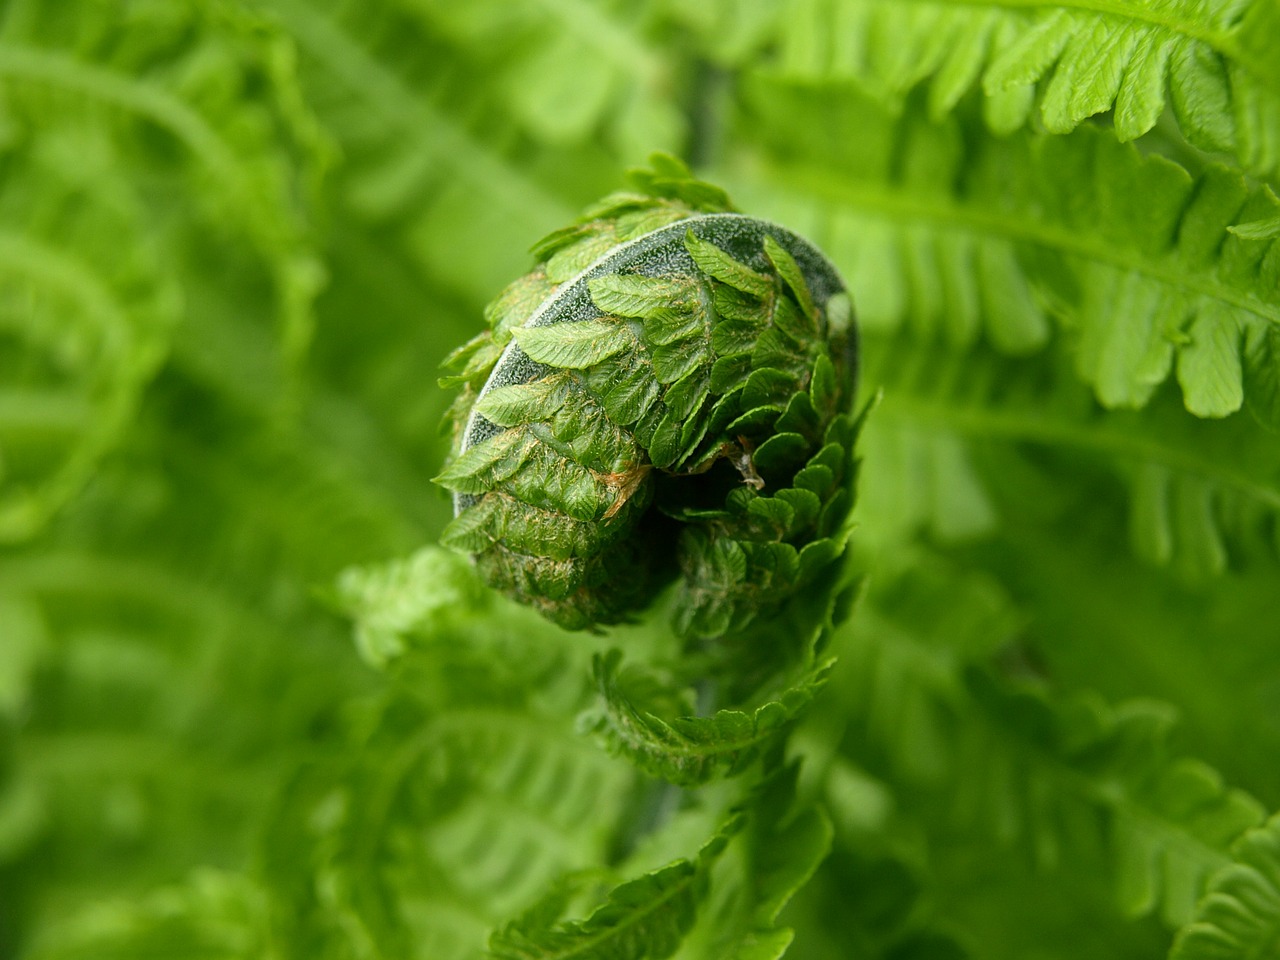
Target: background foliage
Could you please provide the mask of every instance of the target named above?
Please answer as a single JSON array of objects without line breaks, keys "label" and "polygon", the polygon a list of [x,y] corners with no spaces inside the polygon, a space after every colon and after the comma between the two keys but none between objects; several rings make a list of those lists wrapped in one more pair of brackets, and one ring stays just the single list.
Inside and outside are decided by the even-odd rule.
[{"label": "background foliage", "polygon": [[[879,0],[379,0],[5,0],[0,6],[0,957],[679,958],[1280,957],[1280,699],[1280,442],[1280,59],[1280,8],[1271,0],[1138,0],[1052,4]],[[450,505],[429,483],[444,456],[439,361],[478,328],[483,304],[529,264],[526,250],[658,148],[683,156],[751,213],[780,221],[823,246],[850,281],[864,335],[864,394],[884,397],[867,421],[849,581],[804,622],[796,661],[738,704],[709,704],[659,612],[604,636],[566,634],[482,591],[464,561],[432,548]]]}]

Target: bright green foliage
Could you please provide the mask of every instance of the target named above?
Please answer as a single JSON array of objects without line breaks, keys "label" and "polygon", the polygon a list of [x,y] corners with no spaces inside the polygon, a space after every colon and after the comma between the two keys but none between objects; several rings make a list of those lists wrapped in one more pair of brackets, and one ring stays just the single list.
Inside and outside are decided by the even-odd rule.
[{"label": "bright green foliage", "polygon": [[[843,707],[867,744],[866,754],[920,793],[908,802],[935,813],[942,823],[957,817],[997,843],[1023,842],[1043,868],[1053,868],[1085,850],[1096,850],[1110,865],[1117,908],[1137,916],[1158,909],[1173,925],[1187,921],[1209,874],[1226,862],[1231,841],[1262,819],[1263,811],[1255,799],[1225,787],[1217,773],[1201,763],[1171,756],[1168,736],[1172,719],[1165,705],[1137,700],[1111,707],[1091,693],[1053,699],[1043,683],[1010,677],[977,667],[982,651],[965,648],[970,638],[947,635],[942,605],[962,598],[970,631],[998,631],[1017,622],[1006,602],[982,582],[966,584],[970,597],[946,590],[936,570],[927,577],[913,573],[883,588],[890,596],[906,593],[913,602],[890,619],[881,619],[874,591],[863,632],[845,652],[863,681],[851,703]],[[951,797],[949,808],[937,805],[941,796]]]},{"label": "bright green foliage", "polygon": [[779,67],[785,73],[806,78],[856,77],[883,98],[899,100],[914,86],[927,80],[929,109],[934,118],[947,114],[975,85],[982,88],[986,121],[996,133],[1011,133],[1035,117],[1050,133],[1066,134],[1093,115],[1112,112],[1116,137],[1127,142],[1150,132],[1170,106],[1187,141],[1204,150],[1235,152],[1243,168],[1273,177],[1280,166],[1280,73],[1263,40],[1275,26],[1277,14],[1269,0],[1128,0],[1106,4],[1032,4],[943,0],[905,4],[889,0],[796,0],[788,5]]},{"label": "bright green foliage", "polygon": [[[741,960],[1276,960],[1280,941],[1280,579],[1280,105],[1280,6],[1272,0],[1102,0],[1067,4],[933,0],[383,0],[9,0],[0,6],[0,960],[478,960],[558,956]],[[496,540],[524,555],[547,551],[538,589],[565,589],[558,563],[613,549],[616,590],[596,593],[624,622],[572,633],[488,587],[467,556]],[[525,326],[538,306],[615,247],[667,228],[680,276],[593,276],[582,327]],[[462,513],[430,481],[443,470],[459,488],[556,502],[543,524],[498,502]],[[693,220],[731,207],[780,227],[744,249],[700,231]],[[782,227],[823,250],[850,291],[815,314],[823,297]],[[448,429],[474,409],[503,440],[454,458]],[[507,348],[543,358],[542,375],[481,390]],[[857,323],[855,382],[827,334]],[[715,441],[754,446],[695,475]],[[717,398],[737,393],[734,423],[713,421]],[[643,510],[637,538],[613,526]]]},{"label": "bright green foliage", "polygon": [[[119,5],[88,4],[74,16],[49,16],[35,3],[7,12],[9,28],[0,40],[0,94],[4,102],[5,187],[0,192],[0,378],[0,542],[20,541],[39,531],[51,514],[81,488],[102,456],[117,444],[136,411],[139,395],[164,358],[193,282],[192,261],[219,252],[228,289],[255,285],[264,303],[240,319],[278,329],[277,378],[305,351],[311,328],[311,306],[322,272],[291,191],[326,162],[328,144],[303,103],[287,65],[288,41],[251,13],[187,5],[160,12],[153,4],[127,2]],[[140,46],[112,27],[122,17],[153,35],[150,43]],[[248,85],[260,85],[264,95],[252,101],[234,94]]]},{"label": "bright green foliage", "polygon": [[1215,876],[1193,922],[1182,930],[1171,954],[1172,960],[1213,960],[1217,958],[1272,955],[1280,938],[1280,822],[1273,818],[1266,826],[1245,834],[1232,849],[1233,863]]},{"label": "bright green foliage", "polygon": [[1039,469],[1068,469],[1086,462],[1105,470],[1116,484],[1133,553],[1153,564],[1170,567],[1181,578],[1195,582],[1222,574],[1233,554],[1239,561],[1276,557],[1280,547],[1275,532],[1280,513],[1280,452],[1274,444],[1253,442],[1257,427],[1243,416],[1208,422],[1189,418],[1167,394],[1141,411],[1093,412],[1088,392],[1059,359],[1016,363],[985,350],[961,356],[899,337],[885,340],[869,374],[887,387],[887,396],[863,434],[862,498],[866,499],[865,538],[890,543],[909,530],[925,529],[944,540],[959,541],[990,534],[1000,525],[994,504],[1001,481],[979,469],[984,444],[995,438],[1019,444],[1022,464],[1039,458]]},{"label": "bright green foliage", "polygon": [[695,858],[678,860],[660,869],[621,884],[609,892],[604,902],[586,920],[545,927],[550,912],[543,903],[518,921],[496,932],[489,945],[491,954],[502,960],[542,960],[552,958],[600,958],[604,960],[663,960],[674,953],[696,918],[698,902],[705,893],[706,876],[739,824],[735,818],[702,847]]},{"label": "bright green foliage", "polygon": [[661,717],[648,711],[644,689],[657,682],[652,678],[642,678],[619,671],[620,651],[612,651],[609,656],[595,660],[595,673],[605,710],[599,725],[612,748],[625,755],[646,772],[682,786],[697,786],[716,776],[738,774],[772,745],[776,745],[788,724],[806,707],[824,686],[831,662],[819,663],[797,683],[751,711],[721,710],[708,717]]},{"label": "bright green foliage", "polygon": [[[915,112],[897,120],[857,100],[772,84],[757,90],[759,115],[774,124],[797,111],[810,120],[811,159],[798,158],[794,139],[776,144],[780,178],[811,185],[829,252],[847,267],[864,323],[877,330],[907,326],[961,348],[982,337],[1014,355],[1041,349],[1049,335],[1048,315],[1056,315],[1078,340],[1075,356],[1079,374],[1108,407],[1142,407],[1165,379],[1176,375],[1189,411],[1201,417],[1223,417],[1241,407],[1246,353],[1279,322],[1274,295],[1280,281],[1280,249],[1275,238],[1245,236],[1227,229],[1233,224],[1276,216],[1277,201],[1269,189],[1252,187],[1239,172],[1211,165],[1197,178],[1161,157],[1146,157],[1100,132],[1085,130],[1070,138],[962,136],[955,123],[929,124]],[[865,140],[826,152],[828,133],[821,128],[835,110],[839,126],[870,127]],[[1274,391],[1272,367],[1254,374],[1258,391]],[[866,180],[852,185],[839,178],[852,167]]]}]

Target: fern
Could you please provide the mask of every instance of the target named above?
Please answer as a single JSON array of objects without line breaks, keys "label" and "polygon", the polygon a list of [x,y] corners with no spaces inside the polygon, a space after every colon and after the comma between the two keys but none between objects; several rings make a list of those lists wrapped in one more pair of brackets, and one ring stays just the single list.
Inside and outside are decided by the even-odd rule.
[{"label": "fern", "polygon": [[694,922],[708,872],[738,824],[732,819],[717,835],[707,842],[693,859],[683,859],[613,888],[602,904],[585,919],[544,927],[547,918],[540,912],[502,928],[490,939],[490,952],[501,960],[567,960],[598,957],[607,960],[661,960],[672,955]]},{"label": "fern", "polygon": [[1266,957],[1275,955],[1280,928],[1280,823],[1274,818],[1264,826],[1246,833],[1232,848],[1233,863],[1214,876],[1208,893],[1199,906],[1195,920],[1180,931],[1170,956],[1172,960],[1212,960],[1230,957]]},{"label": "fern", "polygon": [[[1157,957],[1257,958],[1275,952],[1280,671],[1274,641],[1280,359],[1276,3],[1127,0],[1063,4],[858,0],[646,2],[251,0],[13,0],[0,6],[0,958],[22,960],[182,955],[241,960],[480,960],[487,956],[669,956],[679,960]],[[530,264],[529,243],[623,181],[623,168],[663,146],[730,188],[742,208],[811,238],[840,268],[854,301],[863,394],[884,398],[865,418],[865,492],[839,564],[782,621],[688,642],[670,632],[671,595],[607,632],[568,634],[482,588],[469,564],[429,546],[453,512],[429,486],[446,453],[439,362],[482,325],[482,304]]]},{"label": "fern", "polygon": [[[1046,312],[1057,315],[1074,338],[1077,370],[1107,407],[1141,407],[1175,370],[1188,409],[1200,417],[1222,417],[1239,408],[1243,399],[1244,363],[1277,322],[1275,288],[1277,249],[1272,239],[1246,239],[1227,231],[1233,223],[1272,215],[1276,200],[1268,190],[1251,189],[1239,175],[1214,166],[1195,179],[1166,159],[1143,156],[1092,129],[1054,138],[1026,136],[961,143],[954,127],[926,125],[912,113],[896,125],[875,109],[857,109],[843,99],[844,123],[875,131],[857,144],[842,148],[850,172],[835,177],[835,156],[821,166],[794,164],[795,141],[777,144],[771,182],[792,194],[830,239],[828,247],[859,293],[863,319],[875,330],[906,326],[922,335],[965,346],[982,334],[1002,350],[1019,354],[1041,348],[1048,334]],[[831,102],[799,90],[771,86],[758,93],[758,115],[782,130],[797,128],[783,116],[825,110]],[[1261,394],[1269,391],[1275,369],[1261,365],[1250,370]]]},{"label": "fern", "polygon": [[[869,745],[897,775],[928,791],[940,790],[950,797],[951,815],[978,824],[999,842],[1020,844],[1044,868],[1070,870],[1070,858],[1099,843],[1116,872],[1116,907],[1138,916],[1157,909],[1173,927],[1187,921],[1210,875],[1228,862],[1230,843],[1262,819],[1262,809],[1250,795],[1227,788],[1215,771],[1198,762],[1177,757],[1168,749],[1169,710],[1158,703],[1133,701],[1112,708],[1091,695],[1053,696],[1040,683],[1007,679],[971,663],[974,655],[949,636],[953,619],[935,606],[956,599],[958,591],[941,581],[925,582],[903,596],[896,585],[889,595],[890,603],[877,610],[873,593],[859,643],[845,651],[863,680],[852,712]],[[988,606],[980,592],[968,609],[988,607],[988,627],[1008,629],[1007,613]],[[966,633],[979,626],[962,614],[957,619]],[[925,800],[918,809],[937,812],[935,801]],[[1097,814],[1104,813],[1105,833],[1099,835]]]},{"label": "fern", "polygon": [[1239,418],[1219,423],[1190,419],[1164,396],[1140,412],[1105,412],[1094,408],[1087,393],[1060,365],[1011,363],[986,350],[963,353],[923,349],[902,336],[871,341],[868,346],[870,381],[883,384],[887,396],[867,431],[865,520],[868,536],[882,543],[900,539],[904,530],[927,529],[946,541],[993,535],[999,524],[999,483],[983,477],[982,465],[993,460],[993,446],[1055,453],[1065,461],[1098,463],[1113,477],[1115,488],[1126,491],[1129,536],[1135,554],[1154,564],[1171,566],[1188,579],[1201,580],[1259,557],[1276,557],[1275,525],[1280,516],[1280,468],[1267,445],[1249,443],[1252,424]]},{"label": "fern", "polygon": [[830,853],[833,830],[825,810],[798,797],[798,768],[795,764],[775,768],[754,791],[747,805],[748,821],[735,843],[715,864],[709,896],[697,922],[685,939],[677,958],[723,957],[727,960],[776,960],[786,953],[796,932],[780,923],[781,914]]},{"label": "fern", "polygon": [[[339,199],[361,218],[378,223],[392,221],[419,269],[424,265],[448,286],[482,302],[523,267],[529,236],[540,236],[572,217],[572,207],[507,160],[501,147],[470,130],[454,91],[437,78],[434,87],[420,88],[404,75],[432,40],[419,34],[412,52],[382,58],[376,46],[378,38],[412,29],[396,18],[371,11],[353,16],[339,5],[326,6],[289,0],[272,0],[272,7],[296,35],[302,50],[321,65],[312,85],[312,96],[330,108],[327,115],[351,156]],[[504,236],[512,238],[510,243],[493,245],[503,254],[481,259],[459,256],[460,250]],[[450,54],[435,41],[432,55],[444,59]],[[491,197],[489,204],[475,205],[476,196]],[[451,187],[440,179],[458,177]]]},{"label": "fern", "polygon": [[[637,676],[634,671],[620,670],[621,652],[616,650],[596,659],[594,666],[597,684],[604,705],[602,717],[595,723],[612,749],[626,756],[648,773],[682,786],[700,785],[715,777],[737,775],[782,737],[786,729],[823,687],[832,663],[823,660],[774,698],[751,710],[722,709],[707,717],[687,716],[664,718],[651,712],[655,687],[661,687],[656,678]],[[659,699],[675,699],[668,694]]]},{"label": "fern", "polygon": [[1105,5],[929,2],[905,5],[887,0],[797,0],[788,9],[779,66],[784,73],[815,79],[856,76],[889,103],[897,103],[915,86],[927,80],[930,113],[937,119],[953,109],[969,89],[981,85],[987,123],[997,133],[1009,134],[1035,117],[1050,133],[1066,134],[1094,115],[1111,112],[1116,136],[1125,142],[1153,130],[1166,107],[1171,107],[1186,140],[1205,151],[1234,153],[1242,167],[1261,176],[1274,176],[1280,166],[1280,78],[1267,52],[1278,36],[1275,9],[1265,0],[1208,3],[1203,0],[1133,0]]},{"label": "fern", "polygon": [[[267,32],[249,14],[192,10],[161,16],[139,4],[127,4],[131,16],[169,37],[145,50],[133,49],[103,26],[114,13],[91,9],[75,24],[11,16],[0,39],[0,92],[12,124],[31,133],[10,155],[0,214],[0,279],[6,348],[4,409],[0,417],[0,444],[7,452],[0,478],[0,540],[31,537],[86,481],[102,456],[116,445],[136,409],[140,393],[163,359],[183,310],[185,258],[212,225],[249,239],[276,286],[281,360],[295,368],[311,334],[310,304],[318,285],[319,268],[291,192],[295,183],[323,165],[324,141],[285,75],[271,66],[289,51],[287,38]],[[219,62],[243,85],[262,79],[278,102],[251,106],[224,95],[203,64]],[[158,199],[153,183],[168,178],[192,187],[177,204]],[[75,42],[82,47],[76,58],[59,47]],[[270,130],[277,121],[288,131],[277,139]],[[151,74],[146,80],[131,75],[145,67]]]},{"label": "fern", "polygon": [[268,898],[263,890],[241,876],[203,869],[182,883],[155,891],[140,901],[108,901],[80,915],[56,931],[52,931],[33,947],[30,955],[41,960],[89,960],[126,960],[147,955],[172,955],[173,951],[181,951],[183,956],[204,958],[277,957],[281,955],[271,944]]},{"label": "fern", "polygon": [[683,133],[685,119],[662,94],[663,75],[667,68],[663,52],[642,33],[644,6],[632,11],[578,0],[552,5],[535,2],[505,3],[489,0],[462,7],[443,5],[408,5],[408,9],[450,40],[472,53],[483,51],[480,67],[492,73],[495,89],[520,124],[545,143],[577,142],[603,126],[612,145],[621,156],[642,156],[653,150],[673,148]]}]

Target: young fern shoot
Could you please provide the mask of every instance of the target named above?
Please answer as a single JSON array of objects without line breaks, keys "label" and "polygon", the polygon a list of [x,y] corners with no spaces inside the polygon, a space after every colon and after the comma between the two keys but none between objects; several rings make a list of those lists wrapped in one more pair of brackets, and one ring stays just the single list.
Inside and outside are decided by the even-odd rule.
[{"label": "young fern shoot", "polygon": [[646,605],[679,574],[676,631],[684,637],[716,637],[776,614],[838,558],[852,499],[856,341],[850,299],[833,265],[812,245],[784,228],[733,212],[726,196],[669,157],[655,157],[655,170],[634,174],[635,190],[606,197],[578,221],[535,246],[536,268],[507,288],[485,311],[491,327],[452,356],[462,393],[454,407],[455,452],[436,482],[453,491],[456,515],[442,542],[471,553],[487,582],[571,630],[618,622]]}]

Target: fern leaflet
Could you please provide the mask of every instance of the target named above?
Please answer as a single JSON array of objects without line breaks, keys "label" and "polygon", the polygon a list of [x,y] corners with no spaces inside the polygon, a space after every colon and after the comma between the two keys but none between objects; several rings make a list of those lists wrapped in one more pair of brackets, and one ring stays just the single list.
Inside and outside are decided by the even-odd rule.
[{"label": "fern leaflet", "polygon": [[[1057,315],[1075,340],[1077,372],[1109,407],[1141,407],[1175,370],[1188,410],[1202,417],[1226,417],[1243,403],[1245,375],[1264,394],[1280,379],[1280,371],[1261,362],[1260,345],[1280,319],[1280,245],[1274,237],[1247,237],[1228,231],[1233,224],[1275,218],[1279,203],[1269,189],[1253,187],[1239,174],[1215,165],[1196,178],[1166,159],[1143,155],[1092,128],[1061,137],[959,138],[957,126],[929,124],[910,111],[900,122],[847,97],[764,84],[757,87],[756,112],[789,135],[772,146],[771,188],[789,195],[830,238],[826,246],[860,295],[860,319],[874,330],[907,326],[921,336],[964,346],[983,334],[1007,352],[1024,353],[1040,348],[1048,337],[1047,315]],[[825,138],[832,110],[842,119],[835,125],[864,131],[856,144],[798,146],[806,137]],[[790,161],[797,149],[826,158],[821,165]]]},{"label": "fern leaflet", "polygon": [[1180,931],[1169,960],[1236,960],[1240,958],[1270,958],[1276,956],[1280,943],[1280,818],[1272,818],[1266,825],[1250,831],[1240,838],[1232,849],[1233,863],[1214,876],[1205,897],[1200,903],[1194,920]]},{"label": "fern leaflet", "polygon": [[1034,4],[999,2],[959,3],[954,0],[902,3],[895,0],[796,0],[787,12],[780,60],[782,71],[809,79],[858,78],[890,103],[899,103],[910,89],[928,80],[930,113],[937,119],[952,110],[968,90],[981,85],[987,122],[996,133],[1008,134],[1036,118],[1050,133],[1065,134],[1096,113],[1112,112],[1116,135],[1125,142],[1150,131],[1170,105],[1187,140],[1205,151],[1234,153],[1242,167],[1261,176],[1274,176],[1280,166],[1280,74],[1270,53],[1280,41],[1280,24],[1269,0],[1125,0],[1108,4],[1064,3]]}]

